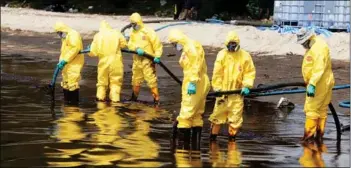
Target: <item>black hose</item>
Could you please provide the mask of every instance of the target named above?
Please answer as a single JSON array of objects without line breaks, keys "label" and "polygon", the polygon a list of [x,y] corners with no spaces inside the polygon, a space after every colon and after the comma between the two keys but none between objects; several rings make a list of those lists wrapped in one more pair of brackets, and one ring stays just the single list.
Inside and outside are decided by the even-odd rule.
[{"label": "black hose", "polygon": [[340,141],[341,139],[341,127],[339,119],[335,110],[331,102],[329,105],[328,104],[330,110],[332,113],[334,121],[336,126],[337,134],[337,140]]},{"label": "black hose", "polygon": [[[200,23],[214,23],[223,24],[240,25],[258,26],[261,26],[270,27],[274,25],[271,23],[264,23],[261,21],[256,21],[238,20],[231,20],[225,21],[217,20],[221,22],[211,22],[212,19],[208,19],[204,21],[189,21],[187,22]],[[184,22],[184,20],[167,20],[163,19],[165,20],[151,20],[143,21],[143,23],[154,23],[171,22]]]},{"label": "black hose", "polygon": [[[304,87],[307,85],[303,82],[294,82],[290,83],[281,83],[273,85],[269,85],[262,87],[255,88],[250,90],[252,92],[260,92],[275,89],[281,88],[295,86],[299,86]],[[335,110],[331,102],[329,105],[328,105],[333,117],[335,124],[337,132],[337,140],[340,141],[341,139],[341,127],[339,119]],[[215,96],[217,97],[222,95],[237,94],[238,94],[242,91],[240,90],[234,90],[232,91],[214,92],[209,93],[208,96]],[[254,94],[253,95],[254,97]]]},{"label": "black hose", "polygon": [[[254,93],[252,94],[253,96],[255,92],[260,92],[270,90],[282,88],[286,87],[297,86],[301,86],[305,87],[307,85],[303,82],[293,82],[289,83],[280,83],[273,85],[266,85],[268,86],[261,87],[250,89],[250,92]],[[241,90],[240,88],[239,90],[225,91],[214,92],[210,92],[207,96],[214,96],[218,97],[223,95],[240,94]]]},{"label": "black hose", "polygon": [[350,131],[350,125],[345,125],[347,126],[342,126],[341,128],[341,132],[348,131]]},{"label": "black hose", "polygon": [[142,22],[145,23],[155,23],[170,22],[182,22],[182,20],[177,20],[169,19],[167,20],[147,20]]},{"label": "black hose", "polygon": [[[182,81],[175,75],[161,62],[159,64],[173,79],[180,85],[182,85]],[[154,57],[146,53],[143,56],[153,61]],[[126,49],[122,49],[122,52],[129,53],[138,54],[134,51],[131,51]]]},{"label": "black hose", "polygon": [[132,26],[133,25],[129,24],[125,26],[121,29],[122,34],[124,34],[124,31],[127,29],[131,28]]}]

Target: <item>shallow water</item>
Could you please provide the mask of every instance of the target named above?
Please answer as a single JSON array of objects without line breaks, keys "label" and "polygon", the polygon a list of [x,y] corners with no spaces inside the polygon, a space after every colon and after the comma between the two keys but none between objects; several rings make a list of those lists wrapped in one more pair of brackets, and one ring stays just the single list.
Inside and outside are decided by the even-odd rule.
[{"label": "shallow water", "polygon": [[[274,104],[250,100],[246,100],[243,128],[239,134],[236,142],[228,143],[226,126],[222,127],[222,136],[219,136],[217,143],[210,143],[208,139],[209,135],[209,124],[207,120],[213,108],[213,102],[209,101],[204,115],[205,123],[202,136],[200,151],[191,152],[179,149],[172,153],[170,143],[170,138],[174,108],[179,109],[179,102],[175,103],[170,101],[163,102],[160,108],[156,109],[146,104],[125,102],[117,104],[96,103],[94,100],[95,92],[96,68],[92,66],[85,66],[83,73],[84,80],[81,88],[80,103],[79,107],[64,105],[62,101],[63,96],[59,84],[56,85],[55,104],[51,101],[49,96],[41,89],[50,79],[55,63],[16,55],[9,56],[1,55],[1,167],[85,167],[100,166],[123,167],[309,167],[349,167],[350,144],[349,139],[349,130],[343,133],[341,143],[337,145],[335,125],[332,116],[328,116],[324,145],[300,145],[299,140],[303,133],[304,117],[301,105],[297,105],[293,111],[289,112],[282,110],[276,109]],[[346,125],[350,123],[349,116],[339,114],[340,121]],[[162,79],[162,86],[166,86],[169,79]],[[121,95],[127,97],[129,93],[125,92]],[[126,79],[130,79],[130,74],[126,74]],[[168,96],[169,101],[176,96]],[[125,80],[126,85],[130,81]]]}]

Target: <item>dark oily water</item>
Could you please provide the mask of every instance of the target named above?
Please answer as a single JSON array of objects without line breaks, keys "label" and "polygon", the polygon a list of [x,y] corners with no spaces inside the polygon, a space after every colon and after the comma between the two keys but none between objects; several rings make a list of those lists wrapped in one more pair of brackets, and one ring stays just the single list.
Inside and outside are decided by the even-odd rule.
[{"label": "dark oily water", "polygon": [[[344,132],[339,145],[336,140],[336,132],[333,118],[329,114],[326,129],[325,140],[323,145],[310,144],[306,145],[300,145],[299,140],[303,133],[304,119],[303,107],[298,104],[292,112],[276,109],[273,104],[250,100],[246,101],[243,127],[237,138],[237,142],[227,142],[227,126],[222,126],[221,133],[216,142],[209,143],[209,123],[207,119],[213,108],[213,101],[207,102],[206,111],[204,115],[204,125],[200,151],[190,151],[179,149],[171,150],[170,141],[174,108],[179,109],[179,101],[174,104],[162,103],[161,108],[157,109],[146,104],[125,102],[116,104],[104,103],[98,103],[94,101],[96,76],[84,72],[96,69],[91,66],[86,66],[83,71],[84,78],[80,96],[81,102],[79,106],[67,106],[62,103],[62,93],[60,87],[57,83],[54,104],[43,88],[48,83],[53,72],[54,63],[14,55],[10,56],[1,55],[1,167],[92,167],[96,166],[123,167],[349,167],[349,131]],[[345,124],[349,124],[349,117],[340,115],[340,121]],[[162,79],[162,84],[172,80]],[[125,96],[129,93],[121,93]],[[130,82],[125,80],[125,84]]]}]

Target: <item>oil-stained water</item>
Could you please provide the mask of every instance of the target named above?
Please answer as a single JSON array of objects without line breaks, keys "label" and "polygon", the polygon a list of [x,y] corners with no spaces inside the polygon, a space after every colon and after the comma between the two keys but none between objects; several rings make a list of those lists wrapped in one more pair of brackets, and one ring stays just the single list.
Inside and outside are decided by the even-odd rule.
[{"label": "oil-stained water", "polygon": [[[244,114],[244,125],[238,136],[237,141],[228,143],[226,126],[223,126],[217,142],[209,142],[209,124],[207,120],[213,108],[213,102],[208,102],[204,116],[205,122],[199,151],[190,151],[179,149],[171,150],[170,140],[172,124],[173,111],[167,106],[162,106],[157,109],[143,103],[121,103],[115,104],[94,102],[95,90],[95,77],[90,74],[83,74],[85,81],[81,88],[81,104],[77,106],[63,105],[60,87],[57,83],[55,98],[55,105],[41,88],[48,82],[53,70],[54,63],[14,55],[10,56],[1,55],[1,167],[102,167],[106,166],[115,167],[349,167],[349,157],[350,153],[349,142],[349,130],[343,133],[341,142],[338,144],[336,140],[336,131],[332,116],[328,117],[324,144],[300,144],[299,140],[303,133],[304,119],[304,114],[301,106],[297,105],[293,111],[278,110],[272,104],[253,101],[246,101],[246,106]],[[349,117],[339,115],[340,121],[345,124],[349,124]]]}]

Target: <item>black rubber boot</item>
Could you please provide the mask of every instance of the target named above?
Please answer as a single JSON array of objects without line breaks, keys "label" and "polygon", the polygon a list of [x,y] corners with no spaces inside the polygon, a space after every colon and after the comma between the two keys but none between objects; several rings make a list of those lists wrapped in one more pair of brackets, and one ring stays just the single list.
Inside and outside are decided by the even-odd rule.
[{"label": "black rubber boot", "polygon": [[128,100],[131,101],[137,101],[137,97],[134,93],[133,91],[132,94],[132,95],[130,99]]},{"label": "black rubber boot", "polygon": [[202,127],[193,127],[192,130],[192,134],[191,139],[192,145],[191,143],[192,147],[192,150],[200,150],[200,146],[201,138]]},{"label": "black rubber boot", "polygon": [[68,99],[68,104],[73,105],[78,105],[79,103],[79,89],[77,89],[73,91],[67,91]]},{"label": "black rubber boot", "polygon": [[68,94],[69,90],[63,89],[64,98],[64,102],[67,103],[68,103],[68,98],[69,98]]},{"label": "black rubber boot", "polygon": [[172,130],[172,140],[175,141],[177,139],[178,135],[178,131],[177,124],[178,126],[178,121],[176,121],[173,123]]},{"label": "black rubber boot", "polygon": [[210,134],[210,141],[216,141],[217,135],[218,134]]},{"label": "black rubber boot", "polygon": [[174,153],[175,153],[176,147],[177,149],[177,143],[178,131],[177,124],[178,126],[178,122],[177,120],[173,122],[172,127],[172,133],[170,141],[171,139],[171,152]]},{"label": "black rubber boot", "polygon": [[159,100],[155,100],[154,98],[154,105],[155,107],[159,107],[160,103]]},{"label": "black rubber boot", "polygon": [[229,143],[230,142],[234,142],[236,140],[236,136],[234,135],[235,136],[229,135],[228,138]]},{"label": "black rubber boot", "polygon": [[182,132],[183,138],[182,136],[183,145],[183,149],[186,150],[190,150],[190,142],[191,136],[190,138],[191,133],[191,129],[189,128],[180,128],[178,129],[181,134]]},{"label": "black rubber boot", "polygon": [[316,133],[315,140],[318,144],[323,144],[323,133],[321,133],[321,131],[317,129]]}]

